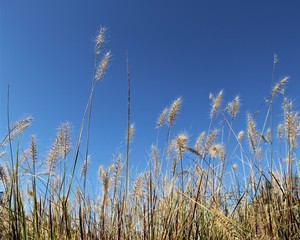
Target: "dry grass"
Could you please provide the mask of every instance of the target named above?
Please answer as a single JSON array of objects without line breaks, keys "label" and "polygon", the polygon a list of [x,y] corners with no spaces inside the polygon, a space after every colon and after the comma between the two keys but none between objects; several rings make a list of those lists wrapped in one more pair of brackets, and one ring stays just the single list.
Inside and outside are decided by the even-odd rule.
[{"label": "dry grass", "polygon": [[[275,131],[271,122],[273,99],[276,95],[283,94],[288,78],[284,78],[272,87],[270,94],[264,103],[266,110],[264,121],[260,124],[256,118],[257,114],[263,115],[262,107],[253,115],[248,112],[245,130],[237,132],[234,124],[240,108],[240,98],[236,97],[223,108],[224,92],[220,91],[216,97],[211,94],[210,124],[206,130],[202,131],[197,139],[191,139],[187,133],[170,134],[182,105],[182,98],[178,98],[167,108],[163,110],[156,123],[158,133],[161,128],[166,127],[167,131],[163,144],[159,144],[159,133],[149,159],[148,168],[136,176],[129,172],[128,167],[130,148],[135,126],[130,122],[130,88],[128,104],[128,122],[126,152],[117,155],[110,167],[98,166],[99,187],[93,179],[95,189],[102,189],[97,197],[86,190],[89,165],[88,145],[84,150],[81,146],[84,123],[88,125],[95,85],[103,76],[109,63],[110,53],[101,53],[101,47],[105,41],[105,29],[100,29],[95,48],[95,77],[76,143],[71,144],[69,123],[62,124],[45,159],[40,159],[34,136],[32,136],[28,148],[22,152],[15,139],[31,124],[31,118],[25,118],[10,125],[7,136],[1,142],[2,152],[0,156],[0,180],[5,190],[0,196],[0,239],[300,239],[300,223],[299,164],[297,157],[297,145],[300,129],[298,114],[293,107],[293,103],[283,98],[283,118],[277,129],[277,137],[273,137]],[[82,161],[79,157],[80,153],[86,154]],[[245,133],[249,139],[244,139]]]}]

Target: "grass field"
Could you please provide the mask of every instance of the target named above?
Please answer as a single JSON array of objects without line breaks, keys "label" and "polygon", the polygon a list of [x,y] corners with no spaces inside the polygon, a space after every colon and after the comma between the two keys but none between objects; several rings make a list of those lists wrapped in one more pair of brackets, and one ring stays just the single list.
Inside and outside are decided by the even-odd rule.
[{"label": "grass field", "polygon": [[[99,50],[105,40],[105,30],[101,29],[96,40],[95,57],[99,64],[95,69],[95,77],[75,144],[70,144],[70,126],[67,122],[60,126],[55,139],[45,159],[38,159],[35,136],[31,137],[28,149],[22,151],[19,146],[20,136],[31,123],[32,118],[28,117],[9,125],[7,134],[1,141],[0,177],[4,190],[1,196],[0,215],[0,239],[300,239],[300,210],[299,161],[297,157],[297,145],[300,129],[298,114],[291,101],[285,97],[284,88],[288,81],[287,77],[273,83],[269,94],[255,113],[246,113],[246,128],[238,133],[234,129],[235,119],[240,110],[240,100],[238,96],[226,104],[223,99],[223,91],[209,96],[211,103],[209,127],[201,133],[195,142],[191,143],[188,134],[171,132],[182,106],[182,99],[178,98],[161,112],[157,120],[156,129],[159,141],[151,146],[152,155],[145,170],[135,175],[130,172],[130,151],[134,128],[130,118],[130,71],[128,66],[128,122],[125,152],[117,156],[110,166],[99,166],[98,174],[100,186],[94,186],[103,192],[95,199],[87,189],[87,170],[89,166],[88,146],[82,147],[84,129],[88,129],[85,141],[89,138],[89,124],[95,87],[107,69],[110,58],[110,52],[102,54]],[[274,109],[273,98],[282,99],[282,116],[281,123],[275,126]],[[159,133],[162,127],[167,129],[166,137]],[[232,164],[232,157],[238,158],[241,164]],[[79,154],[85,156],[85,161],[79,161]],[[10,124],[8,99],[8,120]],[[274,70],[277,64],[274,57]]]}]

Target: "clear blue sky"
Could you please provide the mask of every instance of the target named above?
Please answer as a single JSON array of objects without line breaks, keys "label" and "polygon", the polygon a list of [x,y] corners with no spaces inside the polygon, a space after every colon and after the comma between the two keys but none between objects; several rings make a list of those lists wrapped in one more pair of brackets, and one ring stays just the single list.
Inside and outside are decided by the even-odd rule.
[{"label": "clear blue sky", "polygon": [[279,60],[276,72],[276,81],[286,74],[291,77],[287,92],[299,107],[300,73],[300,0],[234,1],[210,0],[204,1],[143,1],[139,0],[81,1],[16,1],[2,0],[0,4],[0,76],[1,136],[5,135],[6,113],[5,115],[7,85],[10,85],[11,97],[11,121],[16,120],[28,114],[34,117],[33,125],[26,133],[36,135],[40,158],[44,156],[56,134],[56,129],[61,122],[70,121],[74,127],[74,141],[88,96],[92,78],[94,40],[101,25],[107,28],[107,41],[105,48],[111,51],[113,57],[108,71],[103,81],[96,87],[92,122],[91,149],[92,163],[95,168],[100,164],[107,165],[116,149],[125,138],[127,102],[126,69],[125,55],[128,50],[131,69],[132,91],[132,121],[136,126],[136,133],[132,147],[132,162],[136,165],[145,165],[150,145],[156,141],[155,122],[161,110],[179,96],[183,97],[183,107],[175,128],[188,132],[193,139],[203,130],[207,130],[209,110],[208,92],[216,93],[224,88],[226,100],[231,100],[237,93],[241,96],[243,110],[239,119],[244,124],[246,110],[253,112],[270,90],[273,59],[274,51],[278,54]]}]

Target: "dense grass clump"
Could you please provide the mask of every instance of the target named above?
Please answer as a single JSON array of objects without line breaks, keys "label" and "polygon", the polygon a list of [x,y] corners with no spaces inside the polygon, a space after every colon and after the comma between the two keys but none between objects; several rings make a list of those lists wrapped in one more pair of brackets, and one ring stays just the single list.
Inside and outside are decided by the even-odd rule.
[{"label": "dense grass clump", "polygon": [[[210,94],[211,105],[209,126],[195,139],[190,139],[186,133],[173,133],[173,127],[182,106],[182,98],[178,98],[168,107],[163,110],[156,123],[157,137],[156,143],[151,146],[152,150],[147,169],[135,176],[129,172],[130,154],[130,144],[135,130],[130,118],[130,73],[128,64],[128,119],[127,139],[124,154],[118,154],[109,167],[99,166],[98,172],[101,194],[96,198],[88,191],[86,186],[89,163],[89,126],[94,92],[97,82],[102,79],[110,60],[110,52],[102,54],[101,48],[105,40],[105,31],[102,27],[96,40],[95,57],[95,76],[75,145],[70,144],[70,126],[67,122],[61,125],[45,159],[38,159],[35,137],[32,136],[26,150],[21,151],[17,138],[31,124],[32,118],[28,117],[9,125],[7,134],[1,142],[0,180],[5,190],[0,194],[0,239],[300,239],[300,229],[299,163],[297,157],[297,145],[300,129],[298,114],[294,109],[293,103],[286,98],[283,90],[289,78],[284,78],[277,83],[273,82],[270,92],[257,112],[246,114],[246,126],[244,130],[237,132],[234,123],[240,108],[240,97],[235,97],[229,104],[224,104],[224,93]],[[273,99],[279,95],[282,100],[283,119],[279,125],[275,126]],[[166,127],[166,136],[159,136],[160,129]],[[264,120],[258,124],[257,116]],[[84,129],[87,129],[87,134],[83,139]],[[82,139],[86,141],[83,148]],[[277,61],[275,57],[274,70]],[[83,161],[79,156],[84,156]]]}]

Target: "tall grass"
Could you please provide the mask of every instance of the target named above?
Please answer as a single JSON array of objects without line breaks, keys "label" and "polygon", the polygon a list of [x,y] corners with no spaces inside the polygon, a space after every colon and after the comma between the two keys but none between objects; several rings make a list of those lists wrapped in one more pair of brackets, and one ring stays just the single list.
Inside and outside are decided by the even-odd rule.
[{"label": "tall grass", "polygon": [[[300,239],[300,226],[299,163],[297,157],[297,145],[300,129],[298,114],[294,109],[293,103],[284,96],[284,88],[288,80],[287,76],[277,83],[273,82],[269,95],[254,114],[248,113],[245,130],[236,131],[235,121],[240,108],[240,97],[236,97],[225,105],[224,92],[220,91],[216,96],[210,94],[211,105],[209,126],[199,134],[198,139],[189,139],[188,134],[172,130],[182,106],[182,98],[178,98],[163,110],[157,121],[157,141],[151,148],[152,152],[147,169],[135,176],[129,177],[129,160],[130,144],[134,128],[130,121],[130,71],[127,57],[128,75],[128,123],[126,149],[124,153],[117,156],[110,166],[99,166],[98,174],[101,192],[96,198],[86,188],[89,164],[89,138],[93,96],[96,85],[103,77],[109,63],[110,53],[102,53],[105,30],[101,28],[96,40],[94,78],[92,82],[91,91],[83,116],[77,139],[73,147],[70,143],[70,127],[67,122],[61,125],[45,159],[38,158],[35,136],[31,137],[28,149],[21,151],[18,138],[30,124],[32,119],[28,117],[14,123],[10,124],[8,103],[8,132],[1,142],[0,180],[5,188],[1,196],[0,215],[0,239]],[[276,128],[273,99],[279,96],[282,100],[283,119]],[[167,136],[159,136],[160,128],[166,128]],[[84,149],[81,145],[84,133],[87,144]],[[83,160],[79,159],[80,152],[85,156]],[[274,62],[273,76],[277,60],[277,56]],[[78,174],[79,165],[82,171]]]}]

